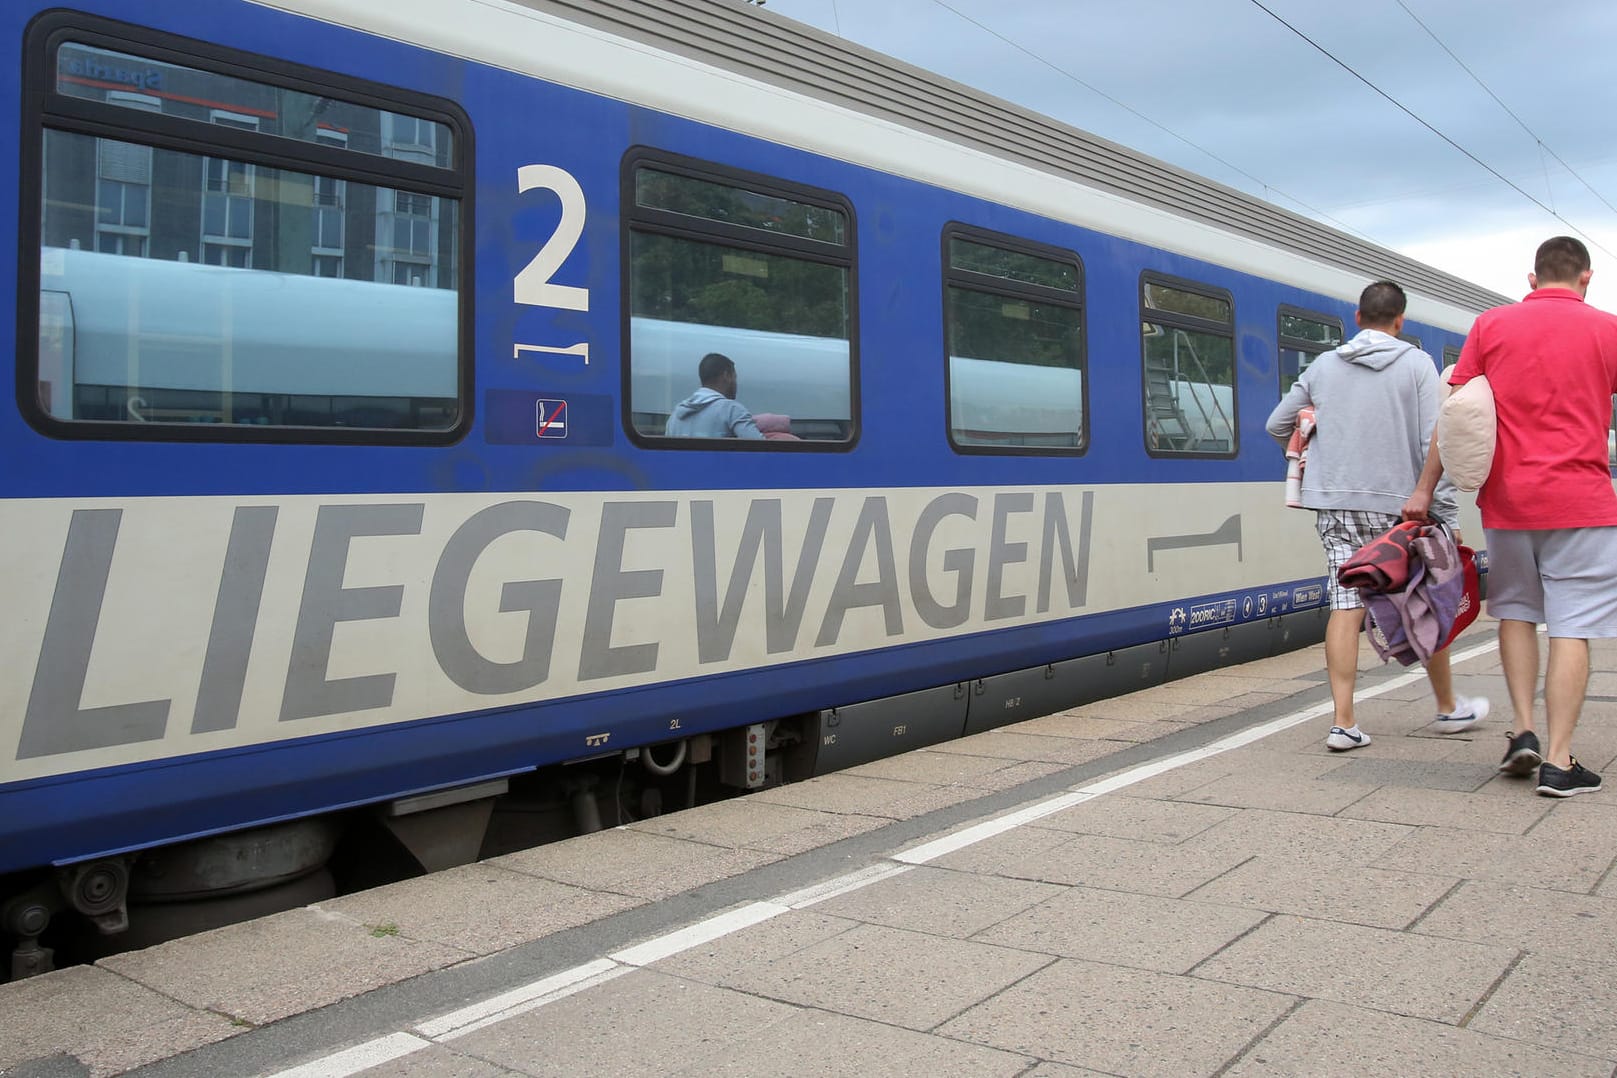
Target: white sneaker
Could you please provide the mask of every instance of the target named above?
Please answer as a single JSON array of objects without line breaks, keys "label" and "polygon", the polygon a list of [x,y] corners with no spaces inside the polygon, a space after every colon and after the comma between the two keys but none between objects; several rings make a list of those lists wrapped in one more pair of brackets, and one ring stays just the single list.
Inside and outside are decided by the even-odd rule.
[{"label": "white sneaker", "polygon": [[1484,697],[1468,697],[1456,695],[1456,703],[1453,711],[1447,714],[1439,714],[1433,724],[1437,732],[1443,734],[1453,734],[1468,730],[1480,724],[1490,712],[1490,701]]},{"label": "white sneaker", "polygon": [[1350,729],[1333,726],[1330,730],[1326,742],[1328,748],[1335,751],[1344,751],[1367,746],[1372,742],[1369,735],[1361,731],[1357,724]]}]

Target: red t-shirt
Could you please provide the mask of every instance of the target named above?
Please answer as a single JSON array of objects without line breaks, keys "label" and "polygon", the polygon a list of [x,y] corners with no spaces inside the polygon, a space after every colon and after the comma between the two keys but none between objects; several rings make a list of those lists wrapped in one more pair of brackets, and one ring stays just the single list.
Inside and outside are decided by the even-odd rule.
[{"label": "red t-shirt", "polygon": [[1612,417],[1612,395],[1617,392],[1617,317],[1589,306],[1575,290],[1543,286],[1518,303],[1486,311],[1475,321],[1451,380],[1456,388],[1480,373],[1488,377],[1499,419],[1493,467],[1478,495],[1484,527],[1517,530],[1617,526],[1617,504],[1609,464],[1607,435]]}]

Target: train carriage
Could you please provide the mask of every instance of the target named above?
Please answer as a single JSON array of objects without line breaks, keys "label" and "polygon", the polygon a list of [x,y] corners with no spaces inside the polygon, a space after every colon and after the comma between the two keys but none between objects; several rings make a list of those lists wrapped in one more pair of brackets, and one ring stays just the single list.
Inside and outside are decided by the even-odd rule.
[{"label": "train carriage", "polygon": [[[731,0],[389,3],[333,0],[38,4],[27,0],[0,13],[18,64],[0,85],[0,136],[11,150],[0,227],[19,253],[0,269],[15,346],[15,401],[0,409],[0,648],[0,924],[15,977],[49,968],[52,933],[83,920],[124,939],[157,905],[284,890],[351,857],[371,828],[432,869],[526,837],[509,819],[542,802],[581,828],[842,767],[1321,639],[1324,596],[1311,520],[1282,506],[1283,460],[1262,421],[1308,360],[1341,340],[1365,282],[1392,276],[1412,295],[1407,330],[1439,363],[1456,355],[1473,315],[1505,298],[1020,109]],[[671,438],[667,424],[711,352],[734,360],[740,399],[783,438]]]}]

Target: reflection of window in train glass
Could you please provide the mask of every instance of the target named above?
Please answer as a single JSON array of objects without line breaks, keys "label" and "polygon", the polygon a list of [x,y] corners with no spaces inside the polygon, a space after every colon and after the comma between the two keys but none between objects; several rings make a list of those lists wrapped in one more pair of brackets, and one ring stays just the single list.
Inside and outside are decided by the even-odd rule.
[{"label": "reflection of window in train glass", "polygon": [[1142,349],[1144,424],[1148,452],[1160,455],[1234,456],[1237,450],[1233,304],[1227,292],[1205,285],[1147,274],[1142,277]]},{"label": "reflection of window in train glass", "polygon": [[1281,307],[1279,314],[1278,334],[1279,352],[1279,393],[1283,397],[1312,361],[1320,355],[1339,346],[1343,340],[1342,321],[1332,317],[1285,307]]},{"label": "reflection of window in train glass", "polygon": [[[142,424],[207,424],[221,429],[288,427],[446,432],[461,422],[459,313],[454,251],[459,239],[458,198],[365,182],[385,170],[376,157],[396,157],[411,181],[454,191],[459,174],[439,167],[453,142],[445,124],[344,101],[70,43],[56,49],[56,93],[78,102],[55,117],[48,93],[41,171],[39,408],[58,420]],[[154,146],[151,132],[175,119],[194,121],[212,148],[204,155]],[[274,167],[251,158],[266,135],[282,161],[300,156],[285,140],[309,147],[306,168]],[[133,81],[140,90],[106,90],[109,81]],[[339,166],[330,154],[362,154]]]},{"label": "reflection of window in train glass", "polygon": [[635,195],[629,235],[630,295],[630,410],[634,429],[643,436],[662,436],[672,409],[699,387],[698,367],[704,355],[715,352],[731,357],[738,375],[737,399],[753,413],[787,418],[795,439],[845,441],[853,436],[851,325],[852,250],[848,214],[823,193],[740,179],[699,177],[643,161],[632,162]]},{"label": "reflection of window in train glass", "polygon": [[64,42],[56,51],[54,91],[62,96],[207,122],[210,103],[227,103],[225,111],[255,120],[254,126],[265,133],[308,143],[325,143],[333,131],[345,134],[344,147],[357,153],[409,160],[440,168],[452,168],[456,146],[448,126],[425,118],[355,104],[334,93],[330,96],[275,86],[218,72],[74,42]]},{"label": "reflection of window in train glass", "polygon": [[953,230],[946,236],[946,340],[951,444],[962,450],[1081,451],[1087,443],[1081,268],[1076,255],[1008,237]]}]

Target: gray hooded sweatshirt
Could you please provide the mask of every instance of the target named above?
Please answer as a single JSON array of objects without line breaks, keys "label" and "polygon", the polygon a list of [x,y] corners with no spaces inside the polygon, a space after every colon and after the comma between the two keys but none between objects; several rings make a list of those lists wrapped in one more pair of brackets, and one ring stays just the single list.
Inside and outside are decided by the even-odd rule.
[{"label": "gray hooded sweatshirt", "polygon": [[764,437],[747,408],[711,388],[703,387],[676,405],[666,424],[665,433],[669,436],[760,439]]},{"label": "gray hooded sweatshirt", "polygon": [[[1313,406],[1317,426],[1310,442],[1302,487],[1302,505],[1312,509],[1362,510],[1397,515],[1414,489],[1424,465],[1441,398],[1440,375],[1432,358],[1421,349],[1379,330],[1366,329],[1335,350],[1323,354],[1311,363],[1270,415],[1265,429],[1284,446],[1291,436],[1301,407]],[[1437,485],[1430,513],[1453,526],[1458,522],[1453,486],[1445,479]]]}]

